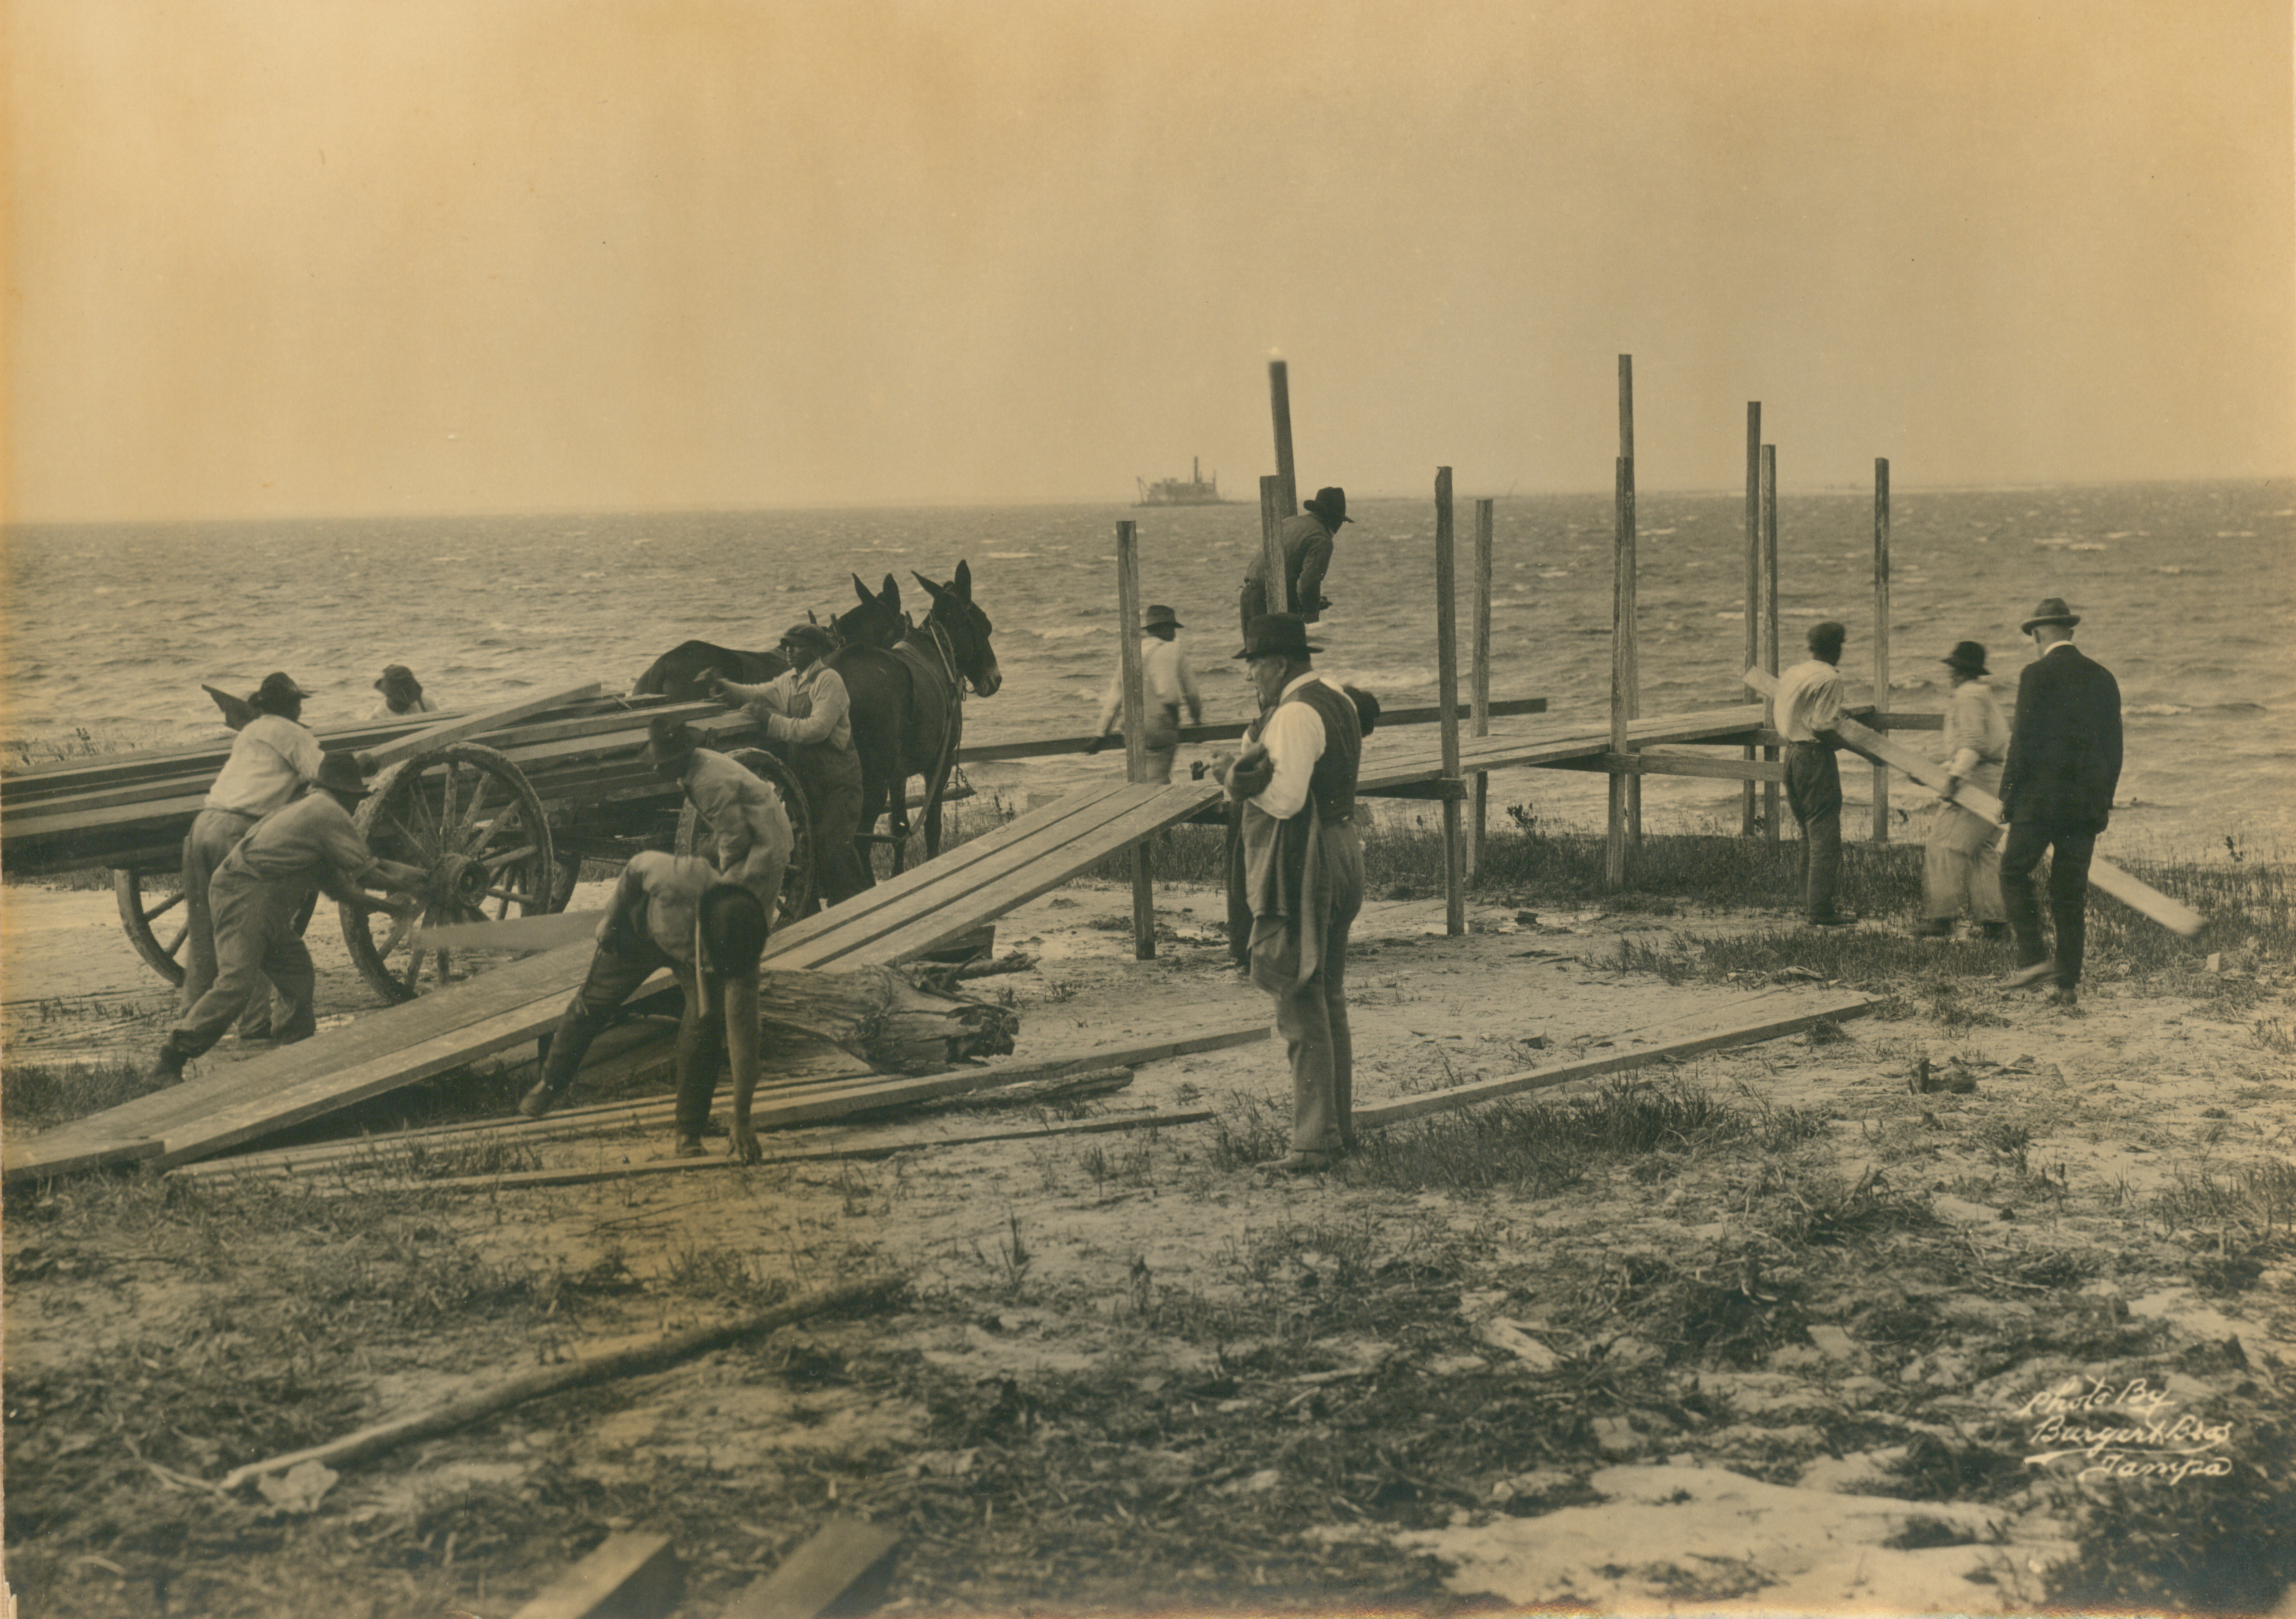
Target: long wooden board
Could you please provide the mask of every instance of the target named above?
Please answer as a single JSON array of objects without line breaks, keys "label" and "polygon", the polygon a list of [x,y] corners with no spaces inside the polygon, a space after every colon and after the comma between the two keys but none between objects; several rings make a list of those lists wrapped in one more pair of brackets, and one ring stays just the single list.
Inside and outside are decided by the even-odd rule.
[{"label": "long wooden board", "polygon": [[[2205,921],[2196,909],[2163,893],[2105,859],[2092,859],[2088,883],[2184,937],[2196,936]],[[1950,777],[1944,767],[1898,744],[1846,716],[1833,727],[1847,747],[1871,761],[1891,767],[1943,795]],[[2004,825],[2004,809],[1998,798],[1964,780],[1953,795],[1953,801],[1998,826]],[[1775,678],[1757,668],[1746,671],[1747,685],[1768,697],[1775,693]]]},{"label": "long wooden board", "polygon": [[1766,1040],[1810,1027],[1820,1021],[1841,1021],[1867,1014],[1876,1003],[1869,998],[1859,996],[1777,1016],[1722,1028],[1641,1048],[1614,1052],[1606,1056],[1559,1064],[1354,1110],[1357,1130],[1377,1128],[1406,1120],[1574,1081],[1628,1070],[1662,1060]]},{"label": "long wooden board", "polygon": [[554,708],[568,705],[603,694],[603,684],[594,681],[488,709],[427,727],[361,752],[361,762],[370,772],[507,726],[516,720]]}]

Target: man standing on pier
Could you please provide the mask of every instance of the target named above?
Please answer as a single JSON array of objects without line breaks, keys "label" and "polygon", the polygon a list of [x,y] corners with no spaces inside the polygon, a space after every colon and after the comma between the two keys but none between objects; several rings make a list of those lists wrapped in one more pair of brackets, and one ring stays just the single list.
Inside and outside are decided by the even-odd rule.
[{"label": "man standing on pier", "polygon": [[1341,686],[1314,673],[1304,621],[1295,614],[1264,614],[1253,620],[1239,653],[1265,710],[1258,740],[1219,768],[1228,800],[1240,808],[1246,887],[1252,913],[1249,960],[1253,981],[1274,998],[1277,1027],[1287,1041],[1295,1087],[1292,1151],[1265,1168],[1292,1174],[1325,1171],[1353,1146],[1351,1042],[1344,990],[1349,932],[1364,898],[1361,840],[1353,818],[1362,745],[1357,704]]},{"label": "man standing on pier", "polygon": [[266,816],[242,838],[216,872],[209,889],[215,923],[217,970],[212,985],[172,1027],[152,1072],[154,1078],[181,1081],[184,1064],[211,1048],[266,977],[278,992],[280,1022],[273,1032],[283,1044],[305,1039],[316,1031],[315,966],[297,931],[296,919],[315,888],[346,904],[396,915],[411,915],[414,902],[378,899],[365,889],[369,881],[384,883],[404,894],[427,881],[425,870],[373,856],[350,814],[367,792],[359,766],[348,753],[329,753],[321,760],[315,790]]},{"label": "man standing on pier", "polygon": [[835,647],[832,636],[816,624],[797,623],[786,631],[778,648],[791,668],[771,681],[755,685],[738,684],[706,670],[703,677],[721,700],[749,708],[797,776],[808,801],[818,889],[824,904],[833,905],[870,885],[857,844],[862,803],[862,771],[853,736],[849,694],[841,676],[824,661]]},{"label": "man standing on pier", "polygon": [[1812,626],[1806,636],[1811,658],[1785,670],[1779,678],[1774,704],[1776,728],[1786,741],[1785,783],[1788,801],[1802,833],[1806,920],[1813,926],[1837,926],[1856,922],[1855,916],[1839,909],[1836,903],[1841,864],[1841,815],[1843,799],[1834,752],[1842,744],[1834,730],[1841,712],[1838,665],[1846,640],[1846,627],[1828,619]]},{"label": "man standing on pier", "polygon": [[[1168,783],[1179,744],[1179,711],[1185,703],[1191,724],[1201,723],[1202,700],[1194,676],[1175,636],[1182,627],[1170,605],[1157,604],[1146,608],[1141,652],[1146,761],[1144,781]],[[1113,730],[1124,702],[1120,667],[1105,699],[1087,753],[1098,753]]]},{"label": "man standing on pier", "polygon": [[[2095,838],[2105,829],[2122,762],[2121,699],[2115,677],[2072,646],[2072,630],[2081,621],[2062,598],[2046,598],[2021,626],[2040,653],[2022,673],[1999,792],[2009,828],[2000,863],[2002,892],[2014,941],[2016,966],[2005,983],[2010,989],[2049,983],[2055,1005],[2076,1009],[2084,955],[2087,889]],[[2044,944],[2034,871],[2045,851],[2052,856],[2047,893],[2054,936],[2054,956]]]},{"label": "man standing on pier", "polygon": [[1318,620],[1322,610],[1331,604],[1322,595],[1321,587],[1331,561],[1338,527],[1353,520],[1347,515],[1345,490],[1337,487],[1325,487],[1303,504],[1304,513],[1286,518],[1276,530],[1286,574],[1282,603],[1270,600],[1265,548],[1255,548],[1240,596],[1240,614],[1247,638],[1252,620],[1267,612],[1288,612],[1310,624]]}]

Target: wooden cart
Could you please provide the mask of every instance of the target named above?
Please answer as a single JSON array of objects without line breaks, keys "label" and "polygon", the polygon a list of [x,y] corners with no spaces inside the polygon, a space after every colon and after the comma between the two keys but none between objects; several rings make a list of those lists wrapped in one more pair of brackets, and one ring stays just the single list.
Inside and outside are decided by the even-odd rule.
[{"label": "wooden cart", "polygon": [[[778,789],[789,810],[796,842],[780,900],[783,919],[801,915],[813,892],[812,810],[793,774],[764,746],[761,727],[714,703],[605,695],[594,685],[486,711],[318,730],[322,745],[366,759],[372,791],[355,817],[374,853],[424,869],[422,922],[430,925],[545,914],[565,908],[586,860],[618,864],[645,847],[693,853],[707,836],[676,784],[661,779],[641,757],[652,719],[679,718]],[[223,745],[100,759],[8,777],[0,785],[0,860],[12,875],[110,869],[123,928],[136,952],[169,982],[181,984],[185,927],[179,882],[181,844],[230,748]],[[413,949],[415,925],[339,905],[341,930],[353,961],[387,1002],[400,1002],[491,965],[466,951]]]}]

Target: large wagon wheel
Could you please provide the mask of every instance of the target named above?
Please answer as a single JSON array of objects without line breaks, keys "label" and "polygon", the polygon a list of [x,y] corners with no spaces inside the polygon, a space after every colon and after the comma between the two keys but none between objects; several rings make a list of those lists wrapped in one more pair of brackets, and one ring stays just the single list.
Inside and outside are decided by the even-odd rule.
[{"label": "large wagon wheel", "polygon": [[[816,867],[811,813],[808,801],[793,772],[776,755],[756,747],[733,750],[728,757],[776,788],[787,810],[793,835],[791,854],[784,872],[778,905],[770,925],[775,931],[802,917],[813,895]],[[681,807],[674,851],[684,857],[698,853],[706,836],[697,810],[689,799]]]},{"label": "large wagon wheel", "polygon": [[429,873],[418,921],[406,921],[347,906],[339,907],[346,945],[365,976],[388,1001],[404,1002],[504,959],[498,952],[411,948],[418,924],[437,926],[549,913],[558,868],[544,806],[521,772],[502,752],[483,745],[461,742],[390,767],[378,777],[355,819],[373,854],[421,867]]},{"label": "large wagon wheel", "polygon": [[[188,919],[178,872],[116,867],[112,873],[115,899],[125,933],[137,953],[169,983],[181,987],[187,973],[182,957],[188,935]],[[303,903],[295,918],[295,933],[301,936],[316,908],[316,892]]]}]

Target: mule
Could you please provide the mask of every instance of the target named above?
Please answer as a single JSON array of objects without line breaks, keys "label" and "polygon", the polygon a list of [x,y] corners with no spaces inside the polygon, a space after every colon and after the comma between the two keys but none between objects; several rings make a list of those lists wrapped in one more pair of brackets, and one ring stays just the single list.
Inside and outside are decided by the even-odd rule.
[{"label": "mule", "polygon": [[[983,697],[994,695],[1002,681],[991,640],[994,624],[972,599],[969,564],[961,559],[953,579],[945,585],[914,573],[933,601],[922,622],[906,630],[890,649],[849,644],[826,660],[846,685],[864,780],[860,834],[865,869],[874,879],[866,851],[879,818],[890,810],[895,873],[903,870],[908,831],[907,782],[912,776],[924,778],[924,829],[927,858],[939,854],[941,838],[941,804],[961,741],[965,690]],[[889,575],[884,594],[871,599],[856,579],[856,587],[882,609],[889,596],[897,608],[898,596]]]},{"label": "mule", "polygon": [[[695,639],[685,641],[657,658],[629,688],[632,695],[664,695],[678,701],[707,700],[714,694],[710,685],[701,678],[706,671],[742,684],[764,684],[787,670],[790,664],[777,651],[741,651]],[[894,577],[889,571],[881,592],[873,594],[855,574],[851,579],[859,604],[831,619],[829,628],[840,645],[859,645],[891,649],[909,629]],[[819,621],[809,610],[808,621]]]}]

